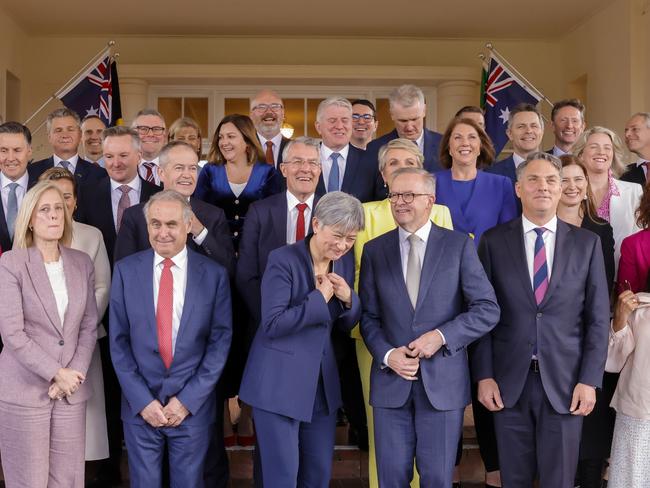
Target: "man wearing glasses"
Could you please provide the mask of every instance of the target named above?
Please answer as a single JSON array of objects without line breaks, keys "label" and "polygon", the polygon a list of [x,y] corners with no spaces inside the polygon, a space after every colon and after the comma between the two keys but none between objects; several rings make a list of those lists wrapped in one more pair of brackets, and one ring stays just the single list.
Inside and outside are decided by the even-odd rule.
[{"label": "man wearing glasses", "polygon": [[351,144],[360,149],[365,150],[367,145],[374,137],[378,126],[378,122],[376,116],[376,110],[374,104],[368,100],[362,99],[352,101],[353,114],[352,115],[352,129]]},{"label": "man wearing glasses", "polygon": [[265,89],[257,93],[250,100],[250,116],[255,126],[260,144],[265,153],[266,162],[273,165],[279,169],[282,162],[282,154],[286,144],[291,140],[281,135],[281,129],[285,116],[283,101],[275,91]]},{"label": "man wearing glasses", "polygon": [[373,408],[377,467],[380,486],[408,487],[413,476],[413,461],[415,457],[420,479],[420,487],[452,487],[452,476],[458,443],[461,435],[464,409],[470,402],[470,380],[466,346],[493,329],[499,318],[499,309],[493,289],[478,258],[473,242],[468,236],[436,226],[430,220],[431,208],[435,201],[435,178],[424,169],[404,168],[395,172],[390,188],[391,209],[397,228],[366,243],[362,255],[359,288],[363,309],[360,325],[363,338],[374,359],[371,374],[370,402]]},{"label": "man wearing glasses", "polygon": [[160,186],[159,165],[159,154],[167,139],[167,131],[165,121],[161,113],[154,109],[147,108],[138,112],[133,122],[131,127],[135,129],[140,137],[141,143],[142,158],[138,167],[138,173],[147,182]]}]

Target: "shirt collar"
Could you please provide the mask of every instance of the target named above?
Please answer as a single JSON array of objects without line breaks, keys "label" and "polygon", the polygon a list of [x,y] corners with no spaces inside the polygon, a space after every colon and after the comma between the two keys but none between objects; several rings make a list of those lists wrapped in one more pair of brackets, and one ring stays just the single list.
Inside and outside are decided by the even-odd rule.
[{"label": "shirt collar", "polygon": [[[432,224],[431,220],[427,220],[427,222],[414,233],[426,244],[432,228]],[[412,233],[407,231],[401,227],[398,227],[399,231],[400,242],[405,242]]]},{"label": "shirt collar", "polygon": [[[130,187],[137,192],[138,191],[139,191],[141,187],[141,183],[140,179],[138,175],[136,175],[136,177],[132,180],[129,182],[125,184]],[[122,186],[125,183],[120,183],[112,179],[110,179],[111,189],[111,191],[115,191],[118,187]]]},{"label": "shirt collar", "polygon": [[513,160],[516,168],[522,163],[524,162],[526,158],[523,157],[514,152],[513,153]]},{"label": "shirt collar", "polygon": [[[65,160],[69,162],[73,168],[76,168],[77,163],[79,158],[78,154],[75,154],[75,155]],[[60,162],[64,160],[55,154],[53,154],[54,167],[55,166],[60,166]]]},{"label": "shirt collar", "polygon": [[552,150],[552,154],[556,156],[557,157],[559,157],[566,154],[570,154],[569,153],[554,145],[553,149]]},{"label": "shirt collar", "polygon": [[265,147],[267,141],[271,141],[273,143],[274,147],[279,147],[281,143],[282,139],[282,133],[280,132],[276,135],[270,139],[268,139],[263,136],[258,132],[257,134],[263,148],[265,148],[264,145]]},{"label": "shirt collar", "polygon": [[543,225],[539,226],[540,225],[535,224],[529,220],[522,214],[522,220],[524,235],[533,230],[540,227],[544,227],[547,230],[556,233],[557,229],[557,217],[555,214],[548,222]]},{"label": "shirt collar", "polygon": [[423,129],[419,137],[414,141],[417,145],[420,150],[424,153],[424,141],[423,143],[424,135],[424,129]]},{"label": "shirt collar", "polygon": [[[171,258],[175,266],[182,270],[186,269],[187,265],[187,249],[185,245],[181,251]],[[159,266],[163,262],[164,258],[154,251],[154,268]]]},{"label": "shirt collar", "polygon": [[[291,192],[287,190],[286,193],[288,209],[290,211],[294,209],[296,205],[304,202],[300,202]],[[314,194],[312,193],[307,199],[304,203],[306,203],[309,209],[312,210],[313,208]]]},{"label": "shirt collar", "polygon": [[159,157],[157,157],[151,160],[141,159],[140,164],[142,164],[146,162],[150,162],[157,166],[159,166]]},{"label": "shirt collar", "polygon": [[636,166],[641,166],[646,162],[650,160],[645,158],[640,157],[635,161]]},{"label": "shirt collar", "polygon": [[26,171],[21,177],[14,181],[10,179],[0,172],[0,188],[4,189],[8,185],[12,183],[16,183],[26,191],[28,184],[29,180],[29,176]]},{"label": "shirt collar", "polygon": [[326,146],[325,144],[321,143],[321,150],[322,160],[328,160],[334,152],[336,152],[341,155],[342,158],[346,160],[348,155],[350,145],[348,143],[345,147],[338,151],[335,151]]}]

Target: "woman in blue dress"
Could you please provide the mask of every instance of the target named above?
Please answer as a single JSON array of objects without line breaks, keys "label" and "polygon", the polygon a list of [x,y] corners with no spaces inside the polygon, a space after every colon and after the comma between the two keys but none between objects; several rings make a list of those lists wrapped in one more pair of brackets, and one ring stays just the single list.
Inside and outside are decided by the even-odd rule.
[{"label": "woman in blue dress", "polygon": [[[254,202],[281,191],[281,176],[272,165],[267,164],[251,119],[244,115],[235,114],[224,117],[218,125],[213,138],[208,156],[208,162],[202,169],[198,179],[195,196],[200,199],[223,209],[227,219],[235,252],[237,253],[245,218],[249,205]],[[250,342],[247,337],[248,319],[246,309],[234,286],[231,286],[233,306],[233,340],[229,357],[221,384],[227,399],[237,395],[247,355],[247,346]],[[249,407],[243,407],[239,418],[238,427],[239,444],[244,445],[251,445],[255,442]],[[228,407],[226,403],[224,422],[226,446],[237,443],[237,436],[233,434]]]}]

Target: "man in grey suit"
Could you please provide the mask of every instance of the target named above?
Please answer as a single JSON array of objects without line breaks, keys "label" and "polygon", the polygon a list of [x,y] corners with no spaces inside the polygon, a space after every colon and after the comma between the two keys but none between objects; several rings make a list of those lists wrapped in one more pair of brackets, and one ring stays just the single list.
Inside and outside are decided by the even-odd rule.
[{"label": "man in grey suit", "polygon": [[473,378],[478,382],[478,398],[484,406],[495,413],[495,425],[503,486],[530,487],[538,475],[541,488],[572,488],[577,464],[583,417],[592,411],[603,374],[607,350],[609,315],[608,290],[600,239],[592,232],[566,224],[555,216],[561,192],[561,162],[549,153],[535,152],[517,167],[516,191],[522,202],[523,216],[483,233],[478,252],[502,310],[499,324],[478,342],[472,357]]},{"label": "man in grey suit", "polygon": [[416,459],[421,488],[449,488],[452,484],[452,473],[462,426],[464,407],[470,403],[470,381],[466,346],[490,331],[498,321],[499,309],[491,286],[476,254],[474,245],[468,236],[438,227],[428,219],[435,199],[435,179],[425,169],[405,168],[396,172],[391,184],[391,209],[398,228],[369,241],[365,246],[362,258],[359,287],[363,308],[360,331],[373,357],[371,373],[370,403],[373,407],[379,486],[407,487],[413,476],[413,459]]}]

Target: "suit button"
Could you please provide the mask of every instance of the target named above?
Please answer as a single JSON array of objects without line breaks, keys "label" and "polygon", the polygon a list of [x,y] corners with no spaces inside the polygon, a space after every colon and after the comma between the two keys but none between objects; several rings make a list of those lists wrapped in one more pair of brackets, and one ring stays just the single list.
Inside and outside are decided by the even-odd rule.
[{"label": "suit button", "polygon": [[536,315],[537,318],[541,318],[542,317],[542,313],[540,312],[539,311]]},{"label": "suit button", "polygon": [[233,202],[238,205],[239,204],[239,200],[237,199]]},{"label": "suit button", "polygon": [[60,346],[63,346],[64,344],[64,340],[60,340],[59,343]]}]

